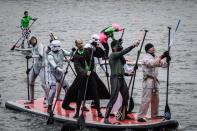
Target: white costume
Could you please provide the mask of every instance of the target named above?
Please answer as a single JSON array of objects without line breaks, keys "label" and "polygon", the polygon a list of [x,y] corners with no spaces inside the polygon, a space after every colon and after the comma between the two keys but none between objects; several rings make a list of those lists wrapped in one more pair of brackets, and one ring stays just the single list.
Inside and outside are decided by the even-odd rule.
[{"label": "white costume", "polygon": [[[54,40],[50,45],[51,50],[48,54],[49,70],[49,84],[50,88],[49,95],[49,105],[52,105],[56,90],[56,86],[57,82],[60,83],[63,78],[64,72],[63,67],[63,63],[65,59],[66,56],[70,56],[71,53],[65,50],[61,49],[61,42],[58,40]],[[67,81],[65,80],[64,79],[63,88],[65,89],[69,86]]]},{"label": "white costume", "polygon": [[[44,89],[45,94],[44,98],[46,99],[44,100],[47,100],[48,94],[48,90],[47,85],[46,78],[45,74],[46,54],[44,46],[40,43],[36,42],[38,43],[36,45],[32,47],[32,55],[33,61],[32,66],[29,73],[29,79],[30,95],[30,101],[33,101],[34,99],[34,84],[37,77],[39,75],[41,80],[43,91]],[[45,101],[44,102],[45,104]]]},{"label": "white costume", "polygon": [[143,58],[143,61],[142,66],[144,78],[143,83],[143,90],[142,99],[140,107],[138,116],[139,118],[143,118],[146,117],[149,106],[151,103],[151,117],[153,118],[157,116],[158,115],[159,101],[159,91],[158,86],[159,82],[157,78],[158,76],[158,67],[167,67],[167,65],[166,61],[159,59],[161,58],[153,57],[151,54],[147,53],[146,54]]}]

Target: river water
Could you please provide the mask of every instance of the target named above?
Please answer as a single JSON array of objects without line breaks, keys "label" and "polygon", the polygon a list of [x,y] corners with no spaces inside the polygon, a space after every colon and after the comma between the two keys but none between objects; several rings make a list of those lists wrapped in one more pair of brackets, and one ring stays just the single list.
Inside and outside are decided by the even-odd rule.
[{"label": "river water", "polygon": [[[173,119],[179,120],[180,125],[178,130],[189,131],[195,131],[197,127],[197,106],[196,102],[197,98],[197,48],[196,44],[197,38],[197,0],[96,0],[64,0],[47,0],[43,1],[35,0],[30,1],[20,0],[0,0],[0,86],[0,93],[1,97],[0,112],[0,130],[5,131],[49,131],[56,131],[60,130],[62,125],[58,123],[50,126],[46,126],[46,119],[41,117],[6,109],[4,105],[7,100],[15,100],[27,98],[26,83],[26,73],[25,75],[26,66],[25,53],[15,51],[11,53],[10,49],[20,36],[20,29],[16,27],[19,26],[20,20],[23,15],[24,10],[28,10],[30,15],[38,18],[37,22],[32,26],[32,31],[44,45],[48,45],[49,39],[48,32],[52,32],[60,38],[63,43],[63,47],[69,50],[74,46],[74,39],[81,38],[87,42],[92,33],[97,33],[107,26],[114,22],[118,23],[126,28],[124,39],[124,47],[128,46],[133,40],[137,39],[138,35],[140,29],[145,28],[149,30],[145,43],[150,42],[154,42],[158,54],[167,49],[167,41],[168,31],[167,27],[171,26],[173,31],[177,20],[181,19],[180,27],[177,33],[176,39],[171,49],[171,53],[172,61],[170,71],[169,103]],[[161,68],[159,78],[161,82],[160,87],[160,114],[163,115],[165,104],[166,74],[166,70]],[[137,79],[133,97],[136,104],[134,111],[138,111],[139,107],[142,90],[141,84],[142,80],[142,75],[140,67],[137,75]],[[43,97],[39,79],[36,82],[36,90],[35,88],[36,97]],[[73,75],[70,71],[67,77],[71,85],[73,79]],[[136,58],[137,48],[127,55]],[[98,73],[105,82],[104,73],[99,68]],[[119,38],[120,34],[116,32],[115,37]],[[144,49],[142,53],[144,54]]]}]

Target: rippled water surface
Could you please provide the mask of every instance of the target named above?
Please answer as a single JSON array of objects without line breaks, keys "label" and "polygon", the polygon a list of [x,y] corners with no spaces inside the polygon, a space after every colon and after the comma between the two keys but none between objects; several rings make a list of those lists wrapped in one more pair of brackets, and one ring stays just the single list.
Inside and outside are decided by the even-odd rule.
[{"label": "rippled water surface", "polygon": [[[178,31],[176,39],[171,50],[172,62],[170,70],[170,87],[169,102],[172,115],[172,118],[178,120],[180,124],[179,130],[190,131],[196,131],[197,123],[197,103],[196,105],[197,97],[197,45],[197,1],[195,0],[69,0],[65,1],[61,0],[48,0],[42,1],[34,0],[30,1],[20,0],[0,0],[0,86],[1,101],[0,110],[0,130],[7,131],[49,131],[47,130],[53,131],[60,130],[62,125],[57,123],[51,126],[46,126],[46,119],[26,113],[21,113],[6,109],[4,103],[8,100],[24,99],[27,97],[26,84],[26,73],[25,75],[26,66],[25,53],[17,52],[18,51],[11,52],[10,49],[20,36],[20,29],[16,27],[19,26],[20,19],[23,15],[24,10],[29,10],[29,14],[38,18],[37,22],[33,25],[32,30],[33,34],[37,35],[40,41],[45,45],[47,45],[49,41],[49,32],[51,31],[59,37],[63,43],[63,47],[69,50],[73,47],[75,38],[81,38],[85,41],[88,41],[92,33],[97,33],[107,26],[114,22],[118,23],[124,26],[126,30],[124,37],[124,47],[128,46],[134,39],[137,39],[138,33],[141,28],[145,28],[149,30],[146,41],[144,42],[153,42],[157,49],[157,53],[166,50],[167,46],[167,37],[168,33],[167,26],[172,26],[172,30],[174,30],[177,19],[181,19],[180,29]],[[160,113],[162,116],[165,106],[166,70],[161,68],[159,78],[161,80],[160,89]],[[141,89],[142,75],[140,68],[137,75],[137,80],[134,92],[134,100],[136,104],[134,111],[138,111],[140,102],[142,87]],[[39,80],[36,81],[36,97],[41,97],[43,94]],[[127,55],[129,55],[134,59],[136,58],[137,48]],[[105,81],[104,73],[98,68],[98,73],[103,80]],[[72,83],[73,77],[71,71],[66,78]],[[116,33],[115,37],[117,38],[121,35]]]}]

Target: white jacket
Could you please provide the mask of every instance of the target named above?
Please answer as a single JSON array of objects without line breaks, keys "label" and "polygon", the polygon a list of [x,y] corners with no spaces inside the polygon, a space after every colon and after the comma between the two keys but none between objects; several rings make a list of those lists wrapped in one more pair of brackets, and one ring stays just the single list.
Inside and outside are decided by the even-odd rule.
[{"label": "white jacket", "polygon": [[151,54],[147,53],[146,53],[143,58],[142,64],[143,76],[144,74],[143,88],[158,88],[158,78],[157,80],[158,74],[158,67],[163,67],[163,68],[167,67],[167,62],[164,60],[162,60],[158,57],[153,57]]}]

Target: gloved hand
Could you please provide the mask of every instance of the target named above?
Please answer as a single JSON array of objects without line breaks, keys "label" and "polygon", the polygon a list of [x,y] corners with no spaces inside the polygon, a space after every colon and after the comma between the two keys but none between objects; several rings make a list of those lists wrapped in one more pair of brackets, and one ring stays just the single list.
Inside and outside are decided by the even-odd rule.
[{"label": "gloved hand", "polygon": [[91,45],[95,47],[97,47],[97,42],[91,42]]},{"label": "gloved hand", "polygon": [[134,70],[137,70],[138,69],[138,65],[136,65],[135,67],[134,65]]},{"label": "gloved hand", "polygon": [[26,72],[26,74],[30,74],[29,73],[31,69],[27,69]]},{"label": "gloved hand", "polygon": [[135,47],[139,47],[138,46],[140,43],[139,39],[137,42],[133,42],[135,43],[131,46]]},{"label": "gloved hand", "polygon": [[76,48],[74,46],[72,49],[72,52],[76,51]]},{"label": "gloved hand", "polygon": [[87,76],[90,76],[91,75],[91,71],[88,71],[87,74]]},{"label": "gloved hand", "polygon": [[167,51],[166,51],[159,57],[162,59],[169,56],[169,52]]},{"label": "gloved hand", "polygon": [[35,21],[39,18],[34,18],[31,20]]},{"label": "gloved hand", "polygon": [[124,40],[121,38],[117,41],[122,42]]},{"label": "gloved hand", "polygon": [[64,69],[63,69],[59,67],[57,67],[56,70],[63,73],[65,72]]},{"label": "gloved hand", "polygon": [[166,58],[166,62],[169,63],[171,60],[171,58],[169,54]]},{"label": "gloved hand", "polygon": [[33,57],[28,55],[24,58],[29,59]]}]

